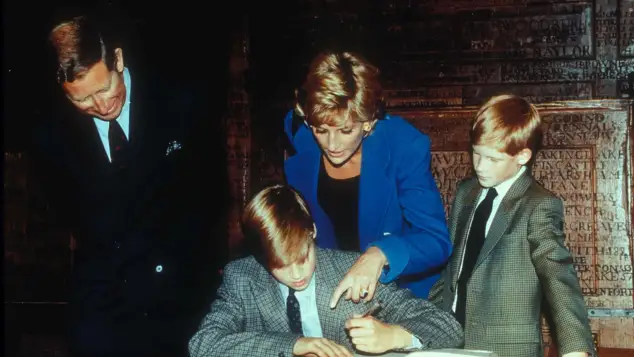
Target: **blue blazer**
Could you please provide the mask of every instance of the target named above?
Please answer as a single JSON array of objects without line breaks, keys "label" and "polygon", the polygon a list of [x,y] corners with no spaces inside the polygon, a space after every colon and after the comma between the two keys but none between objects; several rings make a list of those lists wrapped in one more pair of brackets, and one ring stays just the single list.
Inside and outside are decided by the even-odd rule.
[{"label": "blue blazer", "polygon": [[[384,119],[378,121],[372,133],[363,141],[359,199],[359,237],[362,250],[376,245],[386,255],[389,266],[380,277],[381,283],[387,283],[399,278],[400,285],[411,289],[416,296],[426,298],[432,285],[438,280],[440,267],[447,261],[452,252],[442,200],[431,172],[430,138],[399,117],[387,115]],[[317,184],[322,153],[310,129],[305,125],[300,125],[294,134],[292,110],[285,118],[285,131],[297,153],[285,161],[285,173],[288,184],[296,189],[303,195],[309,206],[317,228],[317,245],[323,248],[338,249],[331,220],[318,204]]]}]

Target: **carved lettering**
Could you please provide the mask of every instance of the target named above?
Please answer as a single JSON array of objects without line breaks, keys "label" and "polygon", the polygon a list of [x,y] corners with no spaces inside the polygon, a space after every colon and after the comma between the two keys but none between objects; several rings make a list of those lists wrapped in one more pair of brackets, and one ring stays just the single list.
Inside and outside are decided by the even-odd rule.
[{"label": "carved lettering", "polygon": [[620,265],[597,264],[593,266],[594,271],[590,270],[580,272],[580,280],[591,280],[593,279],[600,282],[603,281],[617,282],[622,281],[631,281],[632,275],[632,266],[624,264]]},{"label": "carved lettering", "polygon": [[633,288],[600,288],[582,287],[582,294],[588,296],[608,296],[627,297],[631,297],[633,294]]},{"label": "carved lettering", "polygon": [[599,59],[595,61],[551,61],[533,62],[507,63],[502,66],[502,77],[505,82],[563,81],[614,80],[626,80],[628,75],[633,70],[633,64],[631,60],[609,60]]},{"label": "carved lettering", "polygon": [[[476,59],[480,60],[499,59],[551,59],[594,58],[594,52],[591,39],[592,22],[589,14],[594,10],[591,3],[566,4],[552,4],[542,3],[531,6],[532,11],[518,12],[516,8],[508,7],[492,8],[490,4],[477,10],[481,16],[458,16],[456,22],[446,22],[443,17],[424,15],[414,12],[409,22],[399,24],[401,31],[413,35],[401,43],[397,50],[405,57],[410,59],[419,58],[427,59],[449,53],[464,59]],[[452,1],[451,6],[453,13],[474,14],[471,10],[463,10]],[[438,4],[438,8],[430,7],[427,14],[439,11],[447,6]],[[472,8],[473,4],[469,4],[465,8]],[[424,4],[417,7],[428,8]]]},{"label": "carved lettering", "polygon": [[457,183],[463,178],[469,176],[472,168],[471,164],[471,160],[467,152],[459,151],[453,152],[432,152],[432,172],[434,176],[445,205],[446,212],[448,215],[451,203],[455,193]]},{"label": "carved lettering", "polygon": [[618,44],[619,48],[619,54],[624,57],[632,57],[634,54],[634,10],[632,1],[627,1],[619,0],[621,9],[619,14],[620,18],[618,25],[618,30],[619,40]]},{"label": "carved lettering", "polygon": [[479,105],[492,96],[503,91],[515,94],[521,96],[534,103],[541,102],[569,100],[588,99],[592,98],[593,87],[587,83],[554,83],[552,84],[517,84],[495,85],[475,85],[464,86],[463,103],[471,105]]}]

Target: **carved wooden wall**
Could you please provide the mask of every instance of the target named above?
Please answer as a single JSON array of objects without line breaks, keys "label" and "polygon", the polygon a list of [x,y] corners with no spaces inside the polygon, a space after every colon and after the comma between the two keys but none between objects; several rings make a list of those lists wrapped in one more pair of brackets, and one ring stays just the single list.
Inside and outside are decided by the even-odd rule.
[{"label": "carved wooden wall", "polygon": [[631,98],[634,92],[630,82],[634,83],[634,0],[601,0],[585,1],[563,0],[372,0],[302,0],[270,5],[273,15],[264,18],[255,13],[250,17],[252,50],[250,58],[254,73],[249,90],[253,100],[252,120],[254,133],[268,133],[254,138],[254,147],[264,147],[267,152],[257,154],[267,157],[272,164],[255,166],[252,175],[254,182],[269,176],[273,181],[282,176],[269,174],[280,170],[283,147],[280,142],[281,120],[293,101],[293,89],[301,84],[307,64],[319,50],[330,47],[345,48],[361,52],[381,68],[390,110],[469,105],[477,105],[496,93],[510,92],[523,96],[536,103],[564,100]]},{"label": "carved wooden wall", "polygon": [[24,153],[14,152],[4,152],[4,159],[3,235],[4,241],[4,311],[5,317],[4,356],[67,356],[66,346],[63,338],[56,338],[53,334],[63,330],[74,246],[70,233],[57,224],[55,213],[44,199],[37,180],[29,172],[28,158]]},{"label": "carved wooden wall", "polygon": [[251,181],[250,177],[252,161],[252,137],[249,96],[245,87],[245,74],[249,67],[248,55],[249,51],[249,45],[248,24],[245,17],[242,23],[238,24],[233,31],[230,61],[230,74],[228,103],[227,112],[224,119],[227,137],[227,147],[226,147],[230,195],[229,208],[227,214],[227,236],[222,238],[228,239],[229,257],[239,253],[242,239],[240,224],[240,219],[242,212],[250,193]]},{"label": "carved wooden wall", "polygon": [[405,34],[417,33],[421,35],[410,35],[401,47],[400,58],[388,70],[387,77],[400,79],[392,82],[392,96],[400,99],[393,102],[393,106],[429,106],[465,104],[477,104],[499,91],[510,91],[536,102],[567,100],[629,97],[627,77],[633,68],[632,56],[634,47],[630,22],[634,19],[633,2],[620,0],[573,1],[499,1],[425,1],[422,7],[426,14],[418,19],[401,24],[393,32],[394,39]]}]

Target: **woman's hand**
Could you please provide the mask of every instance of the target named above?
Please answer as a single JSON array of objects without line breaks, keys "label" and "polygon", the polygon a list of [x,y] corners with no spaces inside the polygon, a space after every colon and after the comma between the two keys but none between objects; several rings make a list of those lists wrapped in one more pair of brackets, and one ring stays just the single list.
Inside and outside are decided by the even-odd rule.
[{"label": "woman's hand", "polygon": [[356,304],[362,299],[369,301],[373,298],[376,287],[386,261],[386,257],[380,249],[375,247],[370,247],[355,263],[350,269],[333,293],[330,304],[330,308],[335,308],[341,296],[345,293],[344,299],[348,300],[352,299]]}]

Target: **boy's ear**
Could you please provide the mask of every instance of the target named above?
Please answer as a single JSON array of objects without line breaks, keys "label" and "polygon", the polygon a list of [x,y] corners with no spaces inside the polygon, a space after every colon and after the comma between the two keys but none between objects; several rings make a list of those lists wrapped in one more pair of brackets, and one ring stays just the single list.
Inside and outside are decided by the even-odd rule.
[{"label": "boy's ear", "polygon": [[313,223],[313,233],[312,237],[314,241],[315,240],[317,235],[317,229],[315,223]]},{"label": "boy's ear", "polygon": [[530,149],[526,148],[522,150],[521,150],[516,156],[520,165],[524,165],[528,163],[532,157],[532,152]]}]

